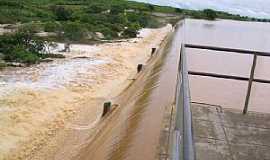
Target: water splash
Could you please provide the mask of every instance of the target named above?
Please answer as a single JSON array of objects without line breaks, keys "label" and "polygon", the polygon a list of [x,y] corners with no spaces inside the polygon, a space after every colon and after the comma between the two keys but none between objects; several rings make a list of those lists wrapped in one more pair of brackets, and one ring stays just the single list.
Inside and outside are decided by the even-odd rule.
[{"label": "water splash", "polygon": [[4,71],[0,72],[0,95],[5,95],[9,93],[15,89],[24,88],[28,88],[36,90],[43,89],[50,89],[61,88],[70,83],[79,79],[84,79],[86,78],[80,75],[88,75],[97,71],[98,70],[98,66],[109,62],[108,61],[91,58],[92,59],[77,59],[57,60],[53,62],[49,63],[44,63],[30,67],[22,68],[11,68]]}]

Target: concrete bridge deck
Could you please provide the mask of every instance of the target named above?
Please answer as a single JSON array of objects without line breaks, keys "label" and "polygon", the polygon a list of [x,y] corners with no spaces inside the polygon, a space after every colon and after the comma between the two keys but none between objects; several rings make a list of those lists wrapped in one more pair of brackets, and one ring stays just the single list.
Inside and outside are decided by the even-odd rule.
[{"label": "concrete bridge deck", "polygon": [[219,106],[214,106],[203,104],[192,103],[193,126],[194,132],[194,136],[196,152],[196,156],[197,160],[270,160],[270,114],[266,114],[253,112],[249,112],[247,115],[243,115],[241,110],[226,109]]}]

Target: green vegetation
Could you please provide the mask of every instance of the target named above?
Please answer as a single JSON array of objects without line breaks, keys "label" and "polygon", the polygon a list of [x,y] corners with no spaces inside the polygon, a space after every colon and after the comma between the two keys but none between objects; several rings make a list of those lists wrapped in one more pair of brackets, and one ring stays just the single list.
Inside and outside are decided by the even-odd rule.
[{"label": "green vegetation", "polygon": [[159,27],[161,24],[149,13],[156,8],[152,5],[144,5],[132,6],[137,2],[129,2],[122,0],[23,0],[19,1],[15,0],[2,0],[0,3],[0,23],[5,24],[12,23],[10,24],[20,23],[34,25],[39,22],[38,29],[42,31],[57,33],[53,40],[62,41],[81,42],[85,42],[89,40],[96,40],[100,38],[94,34],[99,31],[104,35],[104,39],[114,39],[130,37],[135,37],[138,30],[144,27]]},{"label": "green vegetation", "polygon": [[204,13],[206,18],[209,20],[215,20],[217,18],[217,14],[214,10],[210,9],[206,9],[202,11],[204,12],[202,13]]},{"label": "green vegetation", "polygon": [[5,62],[1,62],[0,60],[0,70],[8,66],[6,64]]},{"label": "green vegetation", "polygon": [[[36,63],[45,58],[50,57],[55,57],[62,58],[62,56],[45,53],[45,47],[49,45],[49,41],[85,43],[96,42],[103,38],[108,40],[135,37],[140,29],[146,27],[154,28],[159,27],[167,23],[171,23],[175,24],[179,19],[186,17],[213,20],[217,18],[230,19],[248,21],[270,21],[266,19],[259,19],[240,16],[208,9],[201,11],[196,11],[169,7],[165,7],[123,0],[0,0],[0,24],[13,24],[18,31],[16,33],[0,35],[0,54],[4,55],[4,60],[7,61],[31,64]],[[35,33],[44,32],[52,33],[44,37],[37,37]]]},{"label": "green vegetation", "polygon": [[[16,62],[20,63],[33,64],[38,62],[42,59],[50,57],[54,57],[53,56],[52,54],[47,54],[46,52],[46,48],[52,44],[42,40],[40,40],[40,38],[35,36],[32,32],[23,28],[23,29],[20,30],[14,33],[9,34],[5,34],[2,36],[0,36],[0,51],[3,55],[3,60],[10,62]],[[1,67],[4,67],[5,63],[1,63]],[[60,55],[59,58],[61,58]]]},{"label": "green vegetation", "polygon": [[[97,41],[101,39],[115,39],[136,37],[139,30],[144,27],[159,27],[161,24],[147,10],[155,10],[151,7],[146,10],[130,7],[132,4],[123,0],[20,0],[0,0],[0,23],[5,24],[13,24],[18,31],[15,33],[0,35],[0,54],[5,55],[2,59],[8,62],[14,62],[32,64],[40,62],[42,59],[50,57],[57,58],[61,58],[64,56],[46,53],[46,46],[48,46],[50,41],[69,42],[86,43],[90,41]],[[37,37],[36,34],[41,32],[49,32],[48,36],[42,37]],[[1,69],[5,64],[1,63]]]}]

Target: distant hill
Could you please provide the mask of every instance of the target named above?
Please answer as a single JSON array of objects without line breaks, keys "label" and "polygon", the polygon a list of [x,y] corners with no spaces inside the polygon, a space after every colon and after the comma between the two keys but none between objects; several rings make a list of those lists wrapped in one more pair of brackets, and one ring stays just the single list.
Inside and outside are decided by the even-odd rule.
[{"label": "distant hill", "polygon": [[[92,39],[96,38],[93,33],[98,32],[102,33],[105,39],[112,39],[124,37],[134,37],[139,29],[143,27],[158,27],[167,22],[175,23],[179,18],[171,21],[170,17],[168,21],[161,21],[159,17],[152,14],[154,13],[168,13],[177,15],[178,17],[182,16],[196,18],[204,18],[209,19],[209,14],[202,11],[196,11],[180,9],[169,7],[156,6],[148,4],[123,0],[18,0],[0,0],[0,24],[9,24],[22,23],[27,27],[32,27],[31,29],[36,32],[44,31],[49,32],[53,32],[58,34],[58,39],[68,39],[72,41],[76,41],[86,39]],[[230,14],[223,12],[215,12],[213,18],[219,18],[241,20],[260,20]],[[59,34],[64,32],[68,33],[67,34],[59,36]],[[160,18],[167,18],[169,17],[164,16]]]},{"label": "distant hill", "polygon": [[138,32],[142,28],[156,28],[169,23],[175,24],[180,19],[184,17],[197,18],[212,20],[219,18],[239,20],[244,20],[263,21],[259,19],[253,19],[236,15],[229,14],[224,12],[219,12],[209,9],[201,11],[197,11],[168,7],[157,6],[149,4],[134,2],[123,0],[0,0],[0,24],[11,24],[0,26],[0,31],[11,30],[15,33],[7,33],[2,36],[0,32],[0,52],[5,61],[25,63],[35,63],[46,57],[56,55],[43,54],[44,48],[48,42],[52,41],[56,42],[77,43],[96,43],[102,40],[110,40],[136,37]]}]

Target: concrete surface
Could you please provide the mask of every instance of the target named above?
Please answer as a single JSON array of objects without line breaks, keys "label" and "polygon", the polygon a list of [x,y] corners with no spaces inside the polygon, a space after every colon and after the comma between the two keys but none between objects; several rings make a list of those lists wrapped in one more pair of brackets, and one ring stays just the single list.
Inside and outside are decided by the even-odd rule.
[{"label": "concrete surface", "polygon": [[246,115],[242,115],[241,110],[223,109],[222,107],[203,104],[199,104],[193,103],[192,106],[193,126],[197,160],[270,160],[270,114],[267,114],[251,112]]}]

